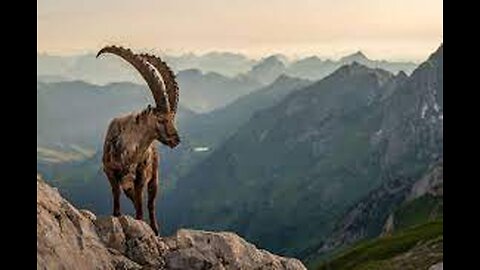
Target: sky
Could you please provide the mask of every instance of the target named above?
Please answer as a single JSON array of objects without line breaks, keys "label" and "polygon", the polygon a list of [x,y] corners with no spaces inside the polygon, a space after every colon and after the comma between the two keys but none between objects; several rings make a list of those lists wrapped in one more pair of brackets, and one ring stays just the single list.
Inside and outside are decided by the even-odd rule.
[{"label": "sky", "polygon": [[37,52],[61,55],[66,55],[96,51],[103,46],[113,43],[139,49],[175,54],[179,54],[191,52],[200,54],[213,51],[227,51],[243,53],[253,58],[279,53],[295,58],[313,55],[334,59],[360,50],[373,59],[422,61],[443,42],[443,0],[219,0],[37,0]]}]

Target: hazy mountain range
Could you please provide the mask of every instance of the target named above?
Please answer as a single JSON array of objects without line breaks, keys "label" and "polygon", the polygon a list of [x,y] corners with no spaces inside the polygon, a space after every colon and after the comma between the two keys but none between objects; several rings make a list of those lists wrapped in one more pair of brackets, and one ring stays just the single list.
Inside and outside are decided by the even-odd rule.
[{"label": "hazy mountain range", "polygon": [[[227,74],[218,73],[223,57],[215,56],[218,61],[197,61],[195,67],[188,67],[188,60],[177,72],[181,93],[181,108],[177,121],[183,143],[173,151],[161,146],[161,177],[162,195],[159,204],[159,219],[165,234],[184,226],[201,229],[232,230],[259,246],[277,253],[297,256],[309,261],[316,261],[363,238],[374,238],[382,234],[388,219],[393,219],[394,227],[405,228],[438,219],[441,215],[434,215],[443,199],[428,197],[428,191],[412,200],[408,199],[421,186],[443,158],[443,45],[418,67],[412,63],[392,63],[368,60],[361,52],[333,61],[311,57],[292,62],[276,55],[252,63],[237,55],[227,55],[231,62]],[[80,207],[90,208],[101,214],[111,213],[109,185],[100,169],[100,146],[107,123],[114,115],[144,108],[150,99],[145,85],[125,82],[100,86],[79,81],[53,82],[66,74],[43,74],[37,85],[37,169],[51,179],[68,198]],[[61,65],[52,64],[63,60],[55,58],[49,64],[61,71]],[[426,209],[422,215],[409,214],[420,208]],[[209,69],[202,69],[200,63],[209,62]],[[116,62],[114,72],[122,70]],[[53,162],[51,155],[60,157]],[[340,264],[341,258],[333,262]]]},{"label": "hazy mountain range", "polygon": [[[357,63],[343,66],[321,81],[290,94],[275,106],[257,113],[219,148],[191,170],[186,176],[178,180],[176,188],[164,196],[160,208],[166,217],[165,226],[167,231],[184,226],[213,229],[227,229],[236,231],[262,246],[283,254],[302,255],[301,251],[315,245],[332,231],[337,220],[355,203],[385,182],[399,179],[406,181],[419,178],[429,166],[443,156],[443,52],[442,47],[408,77],[402,73],[396,75],[380,69],[372,69]],[[375,232],[375,221],[371,220],[372,231]],[[383,218],[389,211],[383,209]],[[181,213],[174,210],[181,207]]]},{"label": "hazy mountain range", "polygon": [[[131,83],[114,83],[102,86],[86,83],[81,81],[51,83],[37,82],[37,145],[50,146],[70,145],[75,144],[90,148],[96,149],[103,138],[105,128],[113,117],[142,109],[148,104],[153,104],[153,99],[148,89],[143,86]],[[179,121],[194,113],[180,106],[178,117]]]},{"label": "hazy mountain range", "polygon": [[[182,102],[185,107],[196,112],[207,112],[224,106],[241,96],[261,87],[269,84],[282,75],[311,80],[318,80],[328,75],[341,66],[355,62],[374,68],[380,68],[396,73],[403,71],[408,75],[416,67],[416,63],[404,62],[394,62],[370,60],[361,52],[346,56],[337,61],[322,60],[316,56],[290,61],[283,55],[273,55],[257,60],[252,60],[240,54],[214,52],[202,55],[187,54],[180,56],[163,56],[177,73],[179,84],[182,89]],[[43,82],[56,82],[78,80],[101,85],[125,81],[144,85],[143,79],[130,66],[118,57],[110,56],[98,59],[92,54],[73,56],[52,56],[45,54],[37,54],[37,80]]]},{"label": "hazy mountain range", "polygon": [[[280,54],[271,55],[258,59],[251,59],[242,54],[223,52],[213,52],[201,55],[191,53],[178,56],[161,54],[163,57],[176,72],[188,69],[196,69],[204,73],[217,73],[227,77],[234,77],[242,75],[250,75],[259,81],[268,84],[281,74],[308,79],[318,80],[329,74],[342,65],[351,63],[355,61],[373,68],[378,67],[396,73],[402,70],[409,75],[418,64],[411,62],[397,62],[381,60],[371,60],[360,51],[337,60],[321,59],[316,56],[312,56],[291,60]],[[139,83],[141,79],[131,68],[119,68],[119,65],[129,66],[116,57],[105,57],[97,60],[94,53],[90,54],[67,56],[58,56],[38,53],[37,58],[37,76],[42,80],[83,80],[87,82],[98,84],[105,84],[111,82],[127,81]]]},{"label": "hazy mountain range", "polygon": [[197,69],[190,69],[186,70],[183,70],[177,73],[177,78],[179,86],[182,90],[182,97],[181,101],[184,106],[196,112],[208,112],[226,105],[230,103],[239,97],[249,93],[261,87],[263,85],[256,80],[246,77],[236,77],[230,78],[215,72],[204,73]]},{"label": "hazy mountain range", "polygon": [[[148,90],[141,86],[130,83],[119,83],[100,86],[79,82],[64,82],[60,83],[37,83],[37,149],[38,169],[51,178],[61,177],[65,179],[77,176],[73,167],[84,168],[96,168],[92,170],[85,169],[82,173],[82,178],[87,181],[98,178],[105,180],[103,174],[98,174],[100,166],[100,153],[92,154],[101,150],[106,125],[114,116],[143,108],[149,100]],[[220,108],[208,113],[198,114],[192,112],[181,107],[177,119],[177,125],[182,137],[182,144],[173,151],[163,148],[162,168],[169,180],[166,184],[167,188],[173,186],[176,179],[185,171],[184,167],[188,168],[194,163],[206,156],[231,135],[257,111],[271,106],[293,91],[308,85],[310,81],[282,76],[270,85],[243,96],[225,108]],[[70,100],[77,100],[76,104],[72,108]],[[66,163],[57,164],[56,159]],[[94,98],[95,102],[86,102]]]}]

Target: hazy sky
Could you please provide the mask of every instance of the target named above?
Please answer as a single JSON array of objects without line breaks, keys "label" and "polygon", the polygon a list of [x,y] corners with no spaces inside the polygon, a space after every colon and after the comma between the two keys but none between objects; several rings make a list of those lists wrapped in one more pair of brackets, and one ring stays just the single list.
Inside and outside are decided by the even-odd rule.
[{"label": "hazy sky", "polygon": [[376,59],[380,58],[398,60],[422,60],[435,50],[443,40],[443,0],[135,0],[37,0],[37,48],[39,52],[46,52],[54,54],[67,54],[98,50],[101,46],[111,43],[118,43],[136,48],[156,49],[170,53],[194,52],[201,53],[214,50],[225,51],[237,51],[256,57],[268,54],[281,53],[294,57],[309,55],[336,58],[347,53],[361,50],[371,58]]}]

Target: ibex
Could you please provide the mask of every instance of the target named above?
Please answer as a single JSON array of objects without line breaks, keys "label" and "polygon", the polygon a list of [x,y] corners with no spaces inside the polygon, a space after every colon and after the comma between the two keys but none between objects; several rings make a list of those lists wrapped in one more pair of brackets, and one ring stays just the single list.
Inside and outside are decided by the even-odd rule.
[{"label": "ibex", "polygon": [[147,186],[148,194],[148,209],[150,225],[153,231],[158,235],[158,227],[155,214],[155,203],[158,187],[158,168],[159,156],[154,142],[157,140],[171,148],[176,147],[180,142],[179,136],[174,123],[174,119],[177,107],[179,90],[173,73],[164,61],[154,55],[144,54],[134,54],[130,49],[114,46],[108,46],[101,49],[97,54],[97,58],[104,53],[115,54],[130,63],[141,75],[150,89],[155,102],[155,107],[148,106],[143,111],[116,118],[110,122],[105,138],[102,161],[104,171],[110,183],[113,197],[113,216],[120,216],[120,195],[122,190],[134,204],[136,215],[136,219],[143,220],[143,191]]}]

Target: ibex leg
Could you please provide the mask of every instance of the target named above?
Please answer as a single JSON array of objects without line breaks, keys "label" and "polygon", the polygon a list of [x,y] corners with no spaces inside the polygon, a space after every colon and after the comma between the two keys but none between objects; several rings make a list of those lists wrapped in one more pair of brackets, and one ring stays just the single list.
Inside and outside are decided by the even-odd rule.
[{"label": "ibex leg", "polygon": [[120,196],[121,192],[120,185],[120,178],[116,176],[118,175],[112,174],[107,174],[108,179],[110,183],[113,199],[113,216],[117,217],[121,215],[120,208]]},{"label": "ibex leg", "polygon": [[148,208],[149,214],[150,226],[157,236],[159,234],[158,230],[156,217],[155,210],[155,200],[157,195],[158,187],[158,181],[157,174],[155,171],[154,175],[148,184]]},{"label": "ibex leg", "polygon": [[116,184],[112,186],[113,202],[113,216],[117,217],[121,216],[120,205],[120,192],[121,194],[120,186],[117,184]]},{"label": "ibex leg", "polygon": [[144,172],[140,169],[137,168],[136,175],[134,183],[134,203],[136,214],[136,219],[141,220],[143,219],[143,190],[145,186],[145,182]]}]

